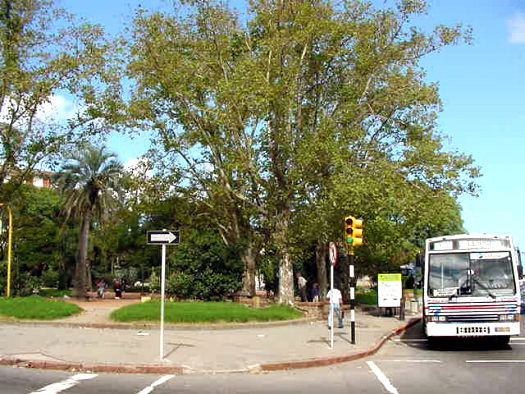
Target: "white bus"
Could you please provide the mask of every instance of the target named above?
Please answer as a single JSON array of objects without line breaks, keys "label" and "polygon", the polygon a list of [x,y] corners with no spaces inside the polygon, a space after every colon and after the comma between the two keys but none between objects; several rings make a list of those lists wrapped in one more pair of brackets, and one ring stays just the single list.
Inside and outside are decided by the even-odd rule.
[{"label": "white bus", "polygon": [[518,272],[518,256],[510,235],[461,234],[427,239],[425,247],[423,307],[423,321],[425,333],[430,340],[440,337],[494,337],[507,344],[511,336],[520,334],[520,292]]}]

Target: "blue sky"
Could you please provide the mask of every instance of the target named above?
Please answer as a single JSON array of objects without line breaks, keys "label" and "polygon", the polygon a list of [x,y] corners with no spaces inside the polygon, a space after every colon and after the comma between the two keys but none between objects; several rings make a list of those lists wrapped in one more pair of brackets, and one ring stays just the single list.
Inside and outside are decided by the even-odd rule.
[{"label": "blue sky", "polygon": [[[525,209],[522,201],[525,195],[525,0],[429,0],[429,13],[413,22],[424,29],[434,25],[462,23],[473,27],[473,45],[463,44],[445,49],[423,60],[423,64],[427,72],[429,82],[435,82],[439,84],[443,107],[438,123],[440,131],[449,137],[450,147],[473,156],[483,175],[478,182],[482,188],[478,197],[461,196],[462,214],[466,230],[471,233],[483,232],[513,235],[516,244],[525,250]],[[62,0],[61,5],[71,12],[92,22],[105,25],[109,32],[116,33],[131,17],[133,8],[139,3],[148,8],[167,6],[164,0]],[[129,143],[121,137],[113,137],[109,143],[124,162],[141,154],[146,146],[142,143]],[[376,4],[382,4],[383,0],[376,0]]]}]

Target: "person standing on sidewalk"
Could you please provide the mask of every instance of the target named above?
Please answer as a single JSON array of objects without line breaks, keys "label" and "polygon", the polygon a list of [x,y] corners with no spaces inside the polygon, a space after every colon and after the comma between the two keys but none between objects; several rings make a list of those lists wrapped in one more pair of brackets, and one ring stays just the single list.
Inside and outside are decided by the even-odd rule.
[{"label": "person standing on sidewalk", "polygon": [[327,294],[326,298],[330,298],[330,306],[328,322],[328,328],[331,329],[332,325],[332,320],[334,312],[337,316],[338,320],[338,328],[343,328],[343,324],[341,310],[342,300],[342,296],[341,292],[337,289],[333,287]]},{"label": "person standing on sidewalk", "polygon": [[113,283],[113,287],[115,295],[115,299],[120,299],[122,295],[122,292],[120,283],[115,279]]},{"label": "person standing on sidewalk", "polygon": [[300,274],[302,273],[297,273],[297,278],[299,293],[300,297],[302,302],[307,302],[307,295],[306,288],[307,280]]},{"label": "person standing on sidewalk", "polygon": [[104,298],[105,294],[106,284],[104,280],[105,279],[101,279],[98,283],[98,298]]}]

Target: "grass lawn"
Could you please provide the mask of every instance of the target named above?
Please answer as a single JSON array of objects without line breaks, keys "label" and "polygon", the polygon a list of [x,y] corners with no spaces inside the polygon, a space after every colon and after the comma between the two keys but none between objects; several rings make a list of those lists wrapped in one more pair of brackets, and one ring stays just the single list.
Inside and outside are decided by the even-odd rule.
[{"label": "grass lawn", "polygon": [[38,295],[42,296],[43,297],[56,297],[71,296],[71,290],[67,289],[68,290],[60,290],[52,288],[43,288],[39,290]]},{"label": "grass lawn", "polygon": [[[302,317],[300,312],[291,307],[277,305],[264,308],[251,308],[238,303],[226,302],[165,302],[165,306],[164,321],[170,323],[208,323],[231,322],[266,321],[287,320],[296,319]],[[134,321],[160,321],[160,301],[154,300],[143,303],[128,305],[112,312],[111,318],[117,321],[125,322]]]},{"label": "grass lawn", "polygon": [[13,317],[19,319],[27,319],[50,320],[64,317],[78,313],[81,309],[76,305],[70,304],[60,300],[51,300],[37,296],[31,296],[29,297],[15,297],[17,298],[0,297],[0,315]]},{"label": "grass lawn", "polygon": [[359,304],[376,305],[378,304],[378,297],[377,290],[373,289],[368,290],[370,291],[364,292],[356,292],[356,299]]}]

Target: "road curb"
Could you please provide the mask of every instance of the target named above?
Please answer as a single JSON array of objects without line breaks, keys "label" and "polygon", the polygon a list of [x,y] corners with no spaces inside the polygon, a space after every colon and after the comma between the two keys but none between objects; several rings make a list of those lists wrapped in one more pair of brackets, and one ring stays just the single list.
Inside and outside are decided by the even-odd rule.
[{"label": "road curb", "polygon": [[109,364],[87,363],[70,362],[66,361],[33,360],[29,360],[11,356],[0,356],[0,365],[17,367],[22,368],[46,369],[51,370],[72,371],[100,373],[140,373],[167,374],[182,375],[185,367],[178,365],[154,365],[132,364]]},{"label": "road curb", "polygon": [[321,358],[316,358],[305,360],[261,364],[259,368],[263,371],[273,371],[295,369],[309,368],[329,365],[352,361],[369,356],[377,352],[381,348],[384,343],[393,337],[400,334],[410,327],[418,323],[422,319],[419,317],[410,320],[407,324],[395,329],[391,332],[384,336],[375,344],[369,349],[347,355]]}]

